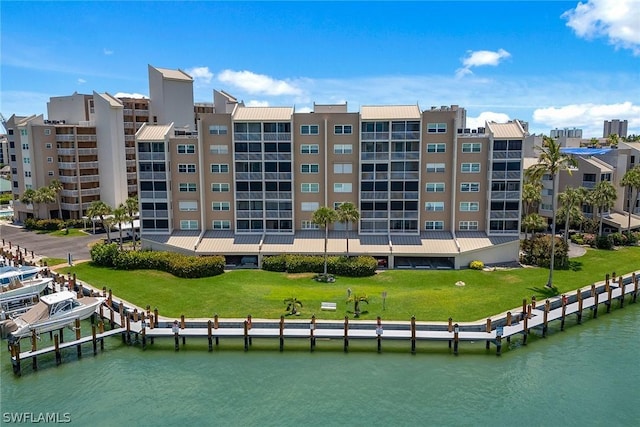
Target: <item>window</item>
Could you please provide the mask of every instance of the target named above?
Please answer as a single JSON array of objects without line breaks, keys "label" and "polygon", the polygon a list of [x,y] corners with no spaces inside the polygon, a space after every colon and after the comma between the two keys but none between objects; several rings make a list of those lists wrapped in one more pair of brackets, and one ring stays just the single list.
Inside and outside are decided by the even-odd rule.
[{"label": "window", "polygon": [[198,209],[197,201],[179,201],[179,210],[182,211],[197,211]]},{"label": "window", "polygon": [[312,222],[313,221],[307,220],[302,220],[302,229],[305,230],[312,230],[319,229],[319,225]]},{"label": "window", "polygon": [[228,145],[210,145],[210,153],[213,154],[228,154],[229,149]]},{"label": "window", "polygon": [[229,171],[229,165],[227,164],[212,164],[210,165],[211,169],[211,173],[228,173]]},{"label": "window", "polygon": [[427,132],[430,133],[446,133],[447,131],[447,124],[445,123],[428,123],[427,126]]},{"label": "window", "polygon": [[20,129],[20,132],[21,136],[27,136],[27,130],[25,129]]},{"label": "window", "polygon": [[48,176],[54,176],[54,171],[48,171]]},{"label": "window", "polygon": [[22,149],[24,150],[28,150],[29,148],[29,147],[28,143],[23,143],[22,145]]},{"label": "window", "polygon": [[302,202],[301,205],[301,211],[308,211],[312,212],[316,211],[319,207],[319,203],[317,202]]},{"label": "window", "polygon": [[426,192],[444,192],[445,190],[445,184],[443,183],[426,183]]},{"label": "window", "polygon": [[32,175],[31,176],[31,171],[25,171],[24,173],[25,177],[31,177]]},{"label": "window", "polygon": [[461,166],[461,172],[464,173],[475,173],[480,172],[480,163],[462,163]]},{"label": "window", "polygon": [[319,145],[317,144],[302,144],[301,147],[301,154],[318,154],[319,152]]},{"label": "window", "polygon": [[180,223],[180,229],[183,230],[197,230],[198,228],[198,221],[196,220],[181,220]]},{"label": "window", "polygon": [[228,129],[226,125],[210,125],[209,128],[209,134],[214,135],[225,135],[228,133]]},{"label": "window", "polygon": [[426,170],[426,172],[445,172],[445,164],[443,163],[427,163]]},{"label": "window", "polygon": [[481,151],[481,143],[463,143],[462,146],[462,152],[465,153],[480,153]]},{"label": "window", "polygon": [[179,192],[196,192],[197,190],[197,188],[196,183],[180,183],[179,186]]},{"label": "window", "polygon": [[229,192],[229,184],[227,183],[213,183],[211,184],[212,192]]},{"label": "window", "polygon": [[196,171],[196,165],[194,164],[179,164],[178,167],[178,172],[181,173],[195,173]]},{"label": "window", "polygon": [[430,153],[445,153],[446,151],[446,144],[442,143],[431,143],[427,144],[427,152]]},{"label": "window", "polygon": [[46,143],[45,146],[46,149],[50,149],[52,148],[52,144],[50,143]]},{"label": "window", "polygon": [[53,158],[51,157],[47,157],[47,163],[53,163]]},{"label": "window", "polygon": [[301,186],[301,192],[306,193],[318,193],[319,191],[319,184],[317,183],[302,183]]},{"label": "window", "polygon": [[232,228],[230,226],[231,224],[229,220],[216,220],[212,221],[212,229],[216,230],[223,229],[228,229]]},{"label": "window", "polygon": [[478,230],[478,221],[460,221],[459,224],[459,229],[462,230]]},{"label": "window", "polygon": [[426,202],[425,205],[425,210],[431,212],[444,211],[444,202]]},{"label": "window", "polygon": [[425,224],[425,230],[443,230],[444,228],[444,221],[426,221]]},{"label": "window", "polygon": [[301,125],[300,129],[302,130],[300,131],[302,135],[318,135],[319,133],[319,126],[317,125]]},{"label": "window", "polygon": [[335,144],[334,147],[334,154],[351,154],[353,150],[352,148],[352,144]]},{"label": "window", "polygon": [[23,159],[23,163],[26,164],[30,164],[30,158],[26,157],[24,158]]},{"label": "window", "polygon": [[479,192],[480,184],[481,183],[461,183],[460,191],[463,192]]},{"label": "window", "polygon": [[212,210],[215,211],[229,211],[230,209],[230,202],[212,202]]},{"label": "window", "polygon": [[306,174],[317,174],[319,171],[319,165],[317,164],[302,164],[301,167],[301,173]]},{"label": "window", "polygon": [[[48,136],[49,135],[51,134],[51,130],[49,129],[44,129],[44,135]],[[49,146],[48,148],[50,148]]]},{"label": "window", "polygon": [[353,134],[352,133],[352,125],[335,125],[334,128],[334,134],[339,135]]},{"label": "window", "polygon": [[334,165],[334,174],[348,174],[352,173],[352,164],[350,163],[337,163],[335,164]]},{"label": "window", "polygon": [[552,205],[553,204],[549,204],[541,203],[540,208],[543,210],[547,210],[549,211],[553,210]]},{"label": "window", "polygon": [[334,183],[334,192],[352,193],[352,183]]},{"label": "window", "polygon": [[180,154],[195,154],[195,145],[191,144],[178,144],[177,147],[177,153]]},{"label": "window", "polygon": [[460,202],[460,211],[465,212],[474,212],[479,210],[479,203],[477,202]]}]

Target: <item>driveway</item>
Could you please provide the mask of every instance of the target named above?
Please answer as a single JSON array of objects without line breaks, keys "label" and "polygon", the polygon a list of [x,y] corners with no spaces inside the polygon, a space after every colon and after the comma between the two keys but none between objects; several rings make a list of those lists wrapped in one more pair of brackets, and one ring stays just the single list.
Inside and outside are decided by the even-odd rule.
[{"label": "driveway", "polygon": [[37,232],[28,230],[20,226],[16,226],[5,222],[0,222],[0,238],[4,240],[7,246],[10,241],[14,248],[17,244],[21,248],[25,249],[43,257],[60,258],[66,259],[70,252],[75,260],[85,260],[90,259],[90,246],[95,242],[103,240],[93,235],[80,236],[76,237],[52,236],[45,234],[37,234]]}]

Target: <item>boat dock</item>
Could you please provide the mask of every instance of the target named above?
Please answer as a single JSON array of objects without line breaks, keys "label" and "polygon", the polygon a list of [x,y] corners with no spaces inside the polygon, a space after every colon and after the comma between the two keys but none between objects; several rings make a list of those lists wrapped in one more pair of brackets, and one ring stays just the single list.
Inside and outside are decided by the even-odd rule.
[{"label": "boat dock", "polygon": [[[523,300],[522,306],[482,321],[454,323],[451,318],[446,322],[420,322],[413,317],[408,321],[385,321],[379,317],[375,320],[353,320],[345,316],[344,321],[309,319],[252,319],[250,315],[245,319],[221,319],[216,315],[209,319],[186,319],[184,315],[175,320],[160,317],[157,307],[152,312],[149,305],[144,309],[114,301],[111,291],[101,290],[106,299],[91,324],[92,335],[81,337],[79,321],[75,323],[76,340],[62,342],[63,329],[52,336],[54,346],[38,349],[36,333],[31,337],[31,351],[21,351],[19,341],[9,343],[14,373],[20,375],[22,361],[31,359],[33,368],[37,370],[37,357],[55,352],[56,364],[61,364],[61,350],[76,347],[78,356],[82,356],[82,345],[92,343],[93,355],[97,354],[97,345],[104,349],[104,339],[110,336],[121,335],[123,342],[130,345],[139,343],[143,350],[161,338],[173,339],[176,351],[186,344],[187,339],[207,339],[209,352],[220,345],[220,340],[231,338],[243,340],[245,352],[250,350],[253,339],[278,339],[280,352],[284,350],[286,340],[308,340],[310,351],[314,351],[318,340],[340,340],[345,353],[349,350],[349,340],[370,340],[376,343],[378,352],[382,351],[383,342],[387,340],[404,341],[408,343],[412,354],[416,353],[417,343],[421,341],[446,341],[452,354],[458,355],[461,342],[485,342],[487,351],[494,346],[499,357],[503,343],[521,336],[521,344],[526,346],[529,335],[536,332],[536,336],[547,337],[551,321],[560,321],[560,331],[564,330],[565,322],[569,316],[576,315],[578,325],[582,322],[585,309],[590,311],[590,318],[597,318],[602,307],[609,313],[615,302],[619,308],[637,301],[640,270],[625,277],[606,274],[606,280],[563,295],[552,297],[539,302]],[[100,292],[70,277],[67,285],[82,295],[94,295]],[[59,287],[59,276],[54,283]]]}]

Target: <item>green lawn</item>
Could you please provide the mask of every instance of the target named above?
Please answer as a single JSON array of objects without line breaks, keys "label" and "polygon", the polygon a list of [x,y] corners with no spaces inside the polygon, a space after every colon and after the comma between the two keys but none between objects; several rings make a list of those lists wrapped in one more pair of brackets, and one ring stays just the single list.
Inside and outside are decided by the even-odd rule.
[{"label": "green lawn", "polygon": [[67,237],[72,237],[85,236],[86,233],[78,229],[72,228],[67,229],[51,231],[45,230],[37,230],[36,233],[39,234],[47,234],[52,236]]},{"label": "green lawn", "polygon": [[[367,278],[352,278],[340,277],[332,284],[316,283],[310,274],[291,275],[257,270],[237,270],[215,277],[200,279],[181,279],[164,272],[143,270],[135,271],[120,271],[81,264],[61,271],[76,273],[79,278],[99,288],[105,286],[113,290],[114,295],[143,307],[158,307],[162,316],[211,317],[216,313],[223,317],[245,317],[249,314],[256,318],[277,318],[284,313],[284,299],[293,296],[305,303],[300,317],[308,318],[315,313],[318,319],[341,319],[354,308],[345,304],[348,287],[354,294],[368,294],[369,304],[362,304],[362,310],[369,310],[360,319],[374,319],[378,314],[386,319],[407,320],[414,314],[418,320],[445,321],[450,317],[457,321],[473,321],[521,306],[523,297],[529,299],[535,294],[539,302],[543,297],[549,270],[537,268],[527,268],[492,271],[461,270],[457,271],[428,271],[388,270]],[[572,270],[554,271],[554,283],[561,292],[567,292],[604,279],[605,273],[615,272],[624,274],[640,269],[640,246],[610,251],[588,250],[586,255],[572,260]],[[338,303],[338,310],[334,312],[320,311],[320,304],[324,301]],[[383,291],[387,292],[385,311],[381,295]],[[454,286],[457,281],[466,282],[464,287]]]}]

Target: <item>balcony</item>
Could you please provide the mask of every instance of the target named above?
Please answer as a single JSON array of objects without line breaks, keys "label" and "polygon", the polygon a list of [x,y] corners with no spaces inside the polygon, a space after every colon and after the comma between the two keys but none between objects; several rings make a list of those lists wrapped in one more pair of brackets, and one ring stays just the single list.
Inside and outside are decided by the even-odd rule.
[{"label": "balcony", "polygon": [[493,171],[491,177],[493,179],[502,179],[515,180],[519,180],[521,176],[521,172],[519,171]]},{"label": "balcony", "polygon": [[522,197],[521,196],[520,192],[516,191],[492,191],[491,194],[491,200],[518,200]]},{"label": "balcony", "polygon": [[292,218],[292,211],[266,211],[265,214],[266,214],[266,218],[273,218],[288,219]]},{"label": "balcony", "polygon": [[264,155],[264,159],[267,160],[291,160],[291,154],[289,153],[265,153]]},{"label": "balcony", "polygon": [[492,158],[495,159],[518,159],[522,158],[522,151],[494,151],[493,154]]},{"label": "balcony", "polygon": [[134,159],[132,160],[126,160],[126,166],[129,167],[136,167],[136,160]]},{"label": "balcony", "polygon": [[75,135],[73,134],[57,134],[56,137],[56,141],[58,142],[62,142],[75,141]]},{"label": "balcony", "polygon": [[361,218],[366,219],[387,219],[388,217],[388,212],[386,211],[362,211],[361,214]]},{"label": "balcony", "polygon": [[269,191],[265,192],[265,199],[270,200],[291,200],[292,196],[292,192],[274,192]]},{"label": "balcony", "polygon": [[[235,175],[236,180],[262,180],[263,177],[261,172],[236,172]],[[272,178],[270,179],[274,179],[276,178]],[[266,178],[266,173],[265,176]]]},{"label": "balcony", "polygon": [[361,199],[366,200],[388,200],[389,198],[389,194],[387,191],[373,192],[369,191],[367,192],[361,192]]},{"label": "balcony", "polygon": [[235,160],[262,160],[262,153],[235,153]]},{"label": "balcony", "polygon": [[266,172],[263,177],[267,180],[291,180],[292,178],[292,173],[290,172]]},{"label": "balcony", "polygon": [[139,172],[140,181],[141,180],[166,180],[167,176],[166,172]]},{"label": "balcony", "polygon": [[390,194],[390,199],[399,200],[417,200],[418,198],[418,192],[413,192],[408,191],[403,192],[401,191],[395,192],[397,191],[392,191]]},{"label": "balcony", "polygon": [[242,210],[236,212],[237,216],[238,219],[259,218],[263,218],[263,212],[261,211],[252,211]]},{"label": "balcony", "polygon": [[403,132],[392,132],[392,140],[407,140],[418,141],[420,138],[420,132],[418,131],[407,131]]},{"label": "balcony", "polygon": [[86,188],[88,189],[84,189],[80,190],[82,196],[89,196],[96,195],[100,195],[100,188]]},{"label": "balcony", "polygon": [[81,183],[92,182],[99,182],[99,175],[84,175],[79,177]]},{"label": "balcony", "polygon": [[138,186],[136,185],[128,185],[128,192],[131,193],[136,193],[138,190]]},{"label": "balcony", "polygon": [[236,192],[236,199],[241,200],[239,199],[246,200],[263,200],[263,193],[260,191],[244,191],[240,192]]},{"label": "balcony", "polygon": [[57,150],[57,154],[61,156],[75,156],[76,149],[74,148],[58,148]]},{"label": "balcony", "polygon": [[264,133],[263,136],[264,141],[284,141],[286,142],[291,141],[291,133],[287,133],[285,132],[283,133]]},{"label": "balcony", "polygon": [[134,142],[135,140],[135,135],[125,135],[125,142]]},{"label": "balcony", "polygon": [[518,217],[519,212],[517,211],[491,211],[490,214],[490,218],[493,219],[517,219]]},{"label": "balcony", "polygon": [[139,161],[147,160],[145,161],[152,160],[157,160],[164,161],[166,157],[164,153],[158,153],[138,152],[137,156]]},{"label": "balcony", "polygon": [[124,122],[124,124],[123,124],[125,129],[133,129],[134,127],[134,123],[130,122]]},{"label": "balcony", "polygon": [[262,139],[262,134],[260,133],[235,133],[234,136],[234,141],[261,141]]},{"label": "balcony", "polygon": [[98,169],[98,162],[96,161],[89,161],[87,162],[78,162],[79,168],[82,169]]},{"label": "balcony", "polygon": [[96,148],[78,148],[78,155],[98,155],[98,149]]},{"label": "balcony", "polygon": [[415,160],[419,158],[419,152],[392,152],[391,155],[391,159],[394,160],[403,160],[407,159],[411,160]]},{"label": "balcony", "polygon": [[389,140],[389,132],[362,132],[361,137],[362,141],[368,140],[366,141],[377,140]]},{"label": "balcony", "polygon": [[131,116],[133,114],[133,110],[131,109],[123,109],[123,115],[126,116]]},{"label": "balcony", "polygon": [[58,178],[61,183],[77,183],[78,181],[78,177],[76,176],[69,176],[59,175],[59,177]]},{"label": "balcony", "polygon": [[139,191],[140,199],[165,200],[167,199],[167,192],[165,191],[141,191],[140,193]]},{"label": "balcony", "polygon": [[361,160],[389,160],[389,153],[385,152],[381,153],[362,152],[361,155]]},{"label": "balcony", "polygon": [[[125,154],[128,155],[135,155],[136,153],[135,147],[126,147],[125,150]],[[126,141],[126,136],[125,139]]]},{"label": "balcony", "polygon": [[391,179],[415,180],[419,179],[419,172],[415,171],[416,172],[391,172]]},{"label": "balcony", "polygon": [[97,140],[97,136],[95,135],[77,135],[77,141],[86,142],[96,142]]},{"label": "balcony", "polygon": [[77,166],[77,163],[73,162],[60,162],[58,163],[58,167],[59,169],[68,170],[76,170]]}]

